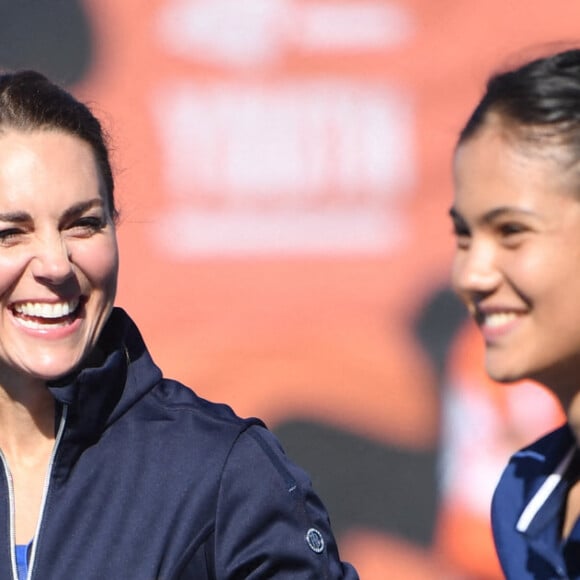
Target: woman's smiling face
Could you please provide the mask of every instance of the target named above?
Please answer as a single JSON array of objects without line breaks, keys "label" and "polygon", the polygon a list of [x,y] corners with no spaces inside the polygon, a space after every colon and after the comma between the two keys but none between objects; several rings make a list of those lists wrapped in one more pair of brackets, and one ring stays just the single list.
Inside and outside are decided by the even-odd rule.
[{"label": "woman's smiling face", "polygon": [[115,227],[103,194],[101,177],[90,145],[76,137],[56,130],[37,130],[29,132],[8,129],[0,134],[0,384],[18,381],[55,379],[75,370],[94,347],[113,306],[117,286],[118,256]]},{"label": "woman's smiling face", "polygon": [[512,381],[527,378],[535,379],[562,393],[577,386],[580,375],[580,202],[573,192],[577,182],[573,175],[574,169],[562,162],[565,152],[559,145],[547,145],[545,149],[518,142],[517,137],[508,137],[498,124],[490,122],[458,147],[454,163],[455,197],[451,212],[457,240],[452,276],[454,288],[469,308],[481,330],[486,344],[486,368],[492,378],[502,381]]}]

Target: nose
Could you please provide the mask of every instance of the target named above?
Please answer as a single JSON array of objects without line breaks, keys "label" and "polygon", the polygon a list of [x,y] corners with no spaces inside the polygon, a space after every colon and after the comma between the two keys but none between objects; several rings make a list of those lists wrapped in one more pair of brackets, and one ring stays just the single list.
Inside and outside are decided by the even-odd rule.
[{"label": "nose", "polygon": [[454,257],[452,272],[452,285],[459,296],[468,300],[480,296],[484,296],[493,292],[499,285],[502,277],[496,250],[491,242],[479,241],[472,240],[470,246],[464,249],[458,248]]},{"label": "nose", "polygon": [[36,244],[34,256],[32,262],[32,274],[38,280],[53,285],[61,284],[73,275],[73,270],[70,253],[69,249],[60,235],[55,234],[47,238],[39,239]]}]

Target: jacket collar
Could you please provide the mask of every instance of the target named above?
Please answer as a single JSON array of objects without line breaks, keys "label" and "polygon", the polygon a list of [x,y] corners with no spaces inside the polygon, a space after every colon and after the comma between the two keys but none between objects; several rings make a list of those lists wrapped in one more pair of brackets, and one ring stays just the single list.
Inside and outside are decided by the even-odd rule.
[{"label": "jacket collar", "polygon": [[513,455],[494,493],[492,504],[492,525],[496,549],[507,578],[544,578],[553,577],[556,571],[565,571],[564,555],[561,547],[560,526],[563,501],[569,485],[569,477],[573,476],[575,457],[568,456],[572,448],[572,456],[576,447],[575,437],[567,424]]},{"label": "jacket collar", "polygon": [[81,420],[77,424],[86,437],[90,434],[96,436],[105,429],[107,425],[113,422],[154,386],[162,377],[161,372],[152,361],[137,327],[126,313],[120,308],[114,308],[102,332],[91,363],[79,372],[49,384],[48,388],[58,402],[69,407],[69,416],[78,416]]},{"label": "jacket collar", "polygon": [[568,473],[576,452],[576,446],[570,446],[554,470],[546,476],[540,486],[524,507],[516,524],[516,529],[520,532],[533,536],[540,532],[546,526],[560,519],[560,515],[567,491],[570,485],[570,479],[573,474]]}]

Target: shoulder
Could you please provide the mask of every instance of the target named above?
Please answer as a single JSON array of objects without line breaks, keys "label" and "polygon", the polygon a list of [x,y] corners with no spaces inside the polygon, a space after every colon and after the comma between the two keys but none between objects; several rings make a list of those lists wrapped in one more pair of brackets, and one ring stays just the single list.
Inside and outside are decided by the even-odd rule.
[{"label": "shoulder", "polygon": [[[493,496],[491,510],[492,529],[498,555],[507,578],[526,578],[523,567],[527,559],[527,545],[525,536],[516,529],[525,509],[549,476],[554,472],[569,450],[574,441],[573,436],[568,426],[565,425],[546,435],[512,455],[497,485]],[[515,576],[510,570],[519,570]]]},{"label": "shoulder", "polygon": [[511,457],[503,473],[496,489],[495,496],[501,496],[502,492],[514,495],[524,501],[530,496],[534,494],[544,478],[553,472],[563,457],[574,443],[574,438],[569,426],[567,424],[547,434],[529,445],[514,453]]},{"label": "shoulder", "polygon": [[216,561],[218,577],[241,577],[242,570],[246,577],[270,577],[283,572],[292,573],[293,578],[359,579],[351,565],[341,562],[336,541],[325,506],[314,491],[308,474],[287,457],[276,437],[261,425],[251,425],[238,436],[227,458],[222,475],[218,497],[216,524],[216,537],[220,538]]},{"label": "shoulder", "polygon": [[544,480],[553,470],[571,443],[571,434],[569,429],[567,425],[549,433],[530,445],[523,448],[512,455],[495,489],[492,505],[492,516],[494,521],[505,521],[511,513],[515,519],[527,501],[537,490]]},{"label": "shoulder", "polygon": [[147,407],[149,418],[166,419],[172,426],[173,436],[179,437],[179,433],[191,441],[205,442],[216,451],[215,444],[221,440],[229,447],[234,444],[239,435],[253,425],[264,427],[263,421],[256,417],[242,418],[235,413],[231,407],[223,403],[212,402],[199,396],[190,388],[177,381],[169,379],[162,379],[148,394],[144,399],[143,405]]},{"label": "shoulder", "polygon": [[[515,514],[537,490],[547,476],[554,470],[574,441],[573,436],[568,425],[564,425],[539,439],[530,445],[523,448],[512,455],[499,481],[494,494],[492,507],[496,508],[491,514],[500,517],[500,513],[494,513],[501,509],[501,514],[513,512]],[[503,514],[501,519],[506,519]]]}]

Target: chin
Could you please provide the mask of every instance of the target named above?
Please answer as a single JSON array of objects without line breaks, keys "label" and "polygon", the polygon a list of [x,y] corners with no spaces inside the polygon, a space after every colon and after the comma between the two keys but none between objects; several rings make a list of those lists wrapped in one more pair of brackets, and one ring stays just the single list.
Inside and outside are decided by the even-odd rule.
[{"label": "chin", "polygon": [[72,360],[64,361],[48,361],[44,364],[29,369],[30,374],[41,380],[48,381],[52,381],[60,379],[74,372],[75,369],[79,367],[80,361],[76,359]]},{"label": "chin", "polygon": [[541,354],[536,351],[530,351],[522,352],[522,349],[518,352],[513,349],[487,349],[485,353],[485,368],[487,373],[491,379],[499,383],[512,383],[524,380],[534,380],[537,375],[547,369],[546,365],[542,364]]},{"label": "chin", "polygon": [[490,378],[495,381],[499,383],[512,383],[529,378],[530,378],[530,374],[522,371],[518,371],[511,369],[500,368],[494,365],[486,364],[486,371]]}]

